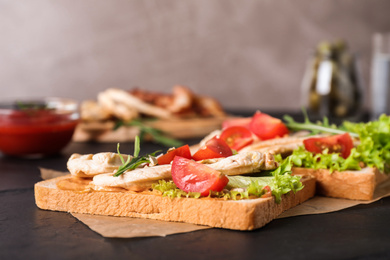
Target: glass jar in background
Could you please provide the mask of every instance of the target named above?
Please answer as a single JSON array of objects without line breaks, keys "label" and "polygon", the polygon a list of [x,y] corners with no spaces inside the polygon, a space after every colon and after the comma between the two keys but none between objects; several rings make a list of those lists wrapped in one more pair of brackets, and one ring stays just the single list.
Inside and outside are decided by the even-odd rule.
[{"label": "glass jar in background", "polygon": [[362,86],[356,63],[356,57],[348,51],[346,44],[342,41],[338,41],[334,43],[324,42],[318,45],[313,56],[309,61],[302,84],[302,104],[306,109],[310,117],[315,120],[321,119],[325,116],[332,120],[333,122],[345,120],[357,121],[361,115],[363,102],[362,97]]},{"label": "glass jar in background", "polygon": [[370,82],[371,92],[371,119],[374,120],[378,118],[382,113],[390,114],[390,47],[390,33],[376,33],[373,37],[373,48],[371,68],[371,78]]}]

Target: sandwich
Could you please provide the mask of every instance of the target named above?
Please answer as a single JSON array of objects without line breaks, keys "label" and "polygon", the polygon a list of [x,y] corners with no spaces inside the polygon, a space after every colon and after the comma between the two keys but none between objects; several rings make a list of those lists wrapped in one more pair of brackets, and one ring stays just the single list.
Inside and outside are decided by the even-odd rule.
[{"label": "sandwich", "polygon": [[216,99],[209,96],[201,95],[196,94],[187,87],[180,85],[175,85],[172,89],[171,93],[160,93],[153,91],[149,91],[136,88],[125,90],[117,88],[109,88],[97,94],[96,100],[84,100],[81,104],[80,109],[81,121],[77,128],[73,138],[76,141],[122,142],[127,141],[133,141],[136,135],[141,135],[146,134],[151,139],[155,141],[168,146],[172,143],[174,147],[178,142],[164,142],[164,138],[159,138],[161,135],[180,139],[198,137],[202,137],[206,134],[218,128],[227,115],[220,104]]},{"label": "sandwich", "polygon": [[[293,151],[291,155],[294,166],[293,173],[300,174],[304,173],[313,176],[317,179],[317,186],[319,194],[330,197],[358,200],[372,200],[375,189],[379,184],[388,179],[388,175],[390,171],[390,117],[382,115],[378,120],[366,123],[359,123],[345,122],[339,127],[332,126],[332,127],[327,126],[326,122],[321,124],[321,131],[328,132],[336,132],[336,134],[322,137],[311,137],[305,140],[300,148]],[[290,121],[291,125],[305,125]],[[307,119],[305,124],[311,125]]]},{"label": "sandwich", "polygon": [[170,149],[165,154],[157,152],[139,156],[140,147],[139,138],[135,139],[134,155],[121,154],[118,147],[116,153],[103,153],[83,155],[73,154],[69,159],[67,164],[70,175],[40,182],[35,185],[35,197],[37,206],[41,209],[101,215],[123,216],[182,222],[236,230],[252,230],[264,226],[284,211],[309,199],[316,194],[331,197],[358,200],[371,200],[376,186],[388,177],[390,158],[390,117],[383,115],[377,121],[366,123],[357,123],[345,122],[340,126],[329,125],[326,119],[320,123],[311,123],[306,116],[305,123],[299,123],[287,116],[284,121],[257,111],[252,117],[230,119],[223,122],[222,129],[214,131],[205,137],[198,145],[190,147],[186,145]]},{"label": "sandwich", "polygon": [[[291,117],[285,116],[286,123],[259,112],[251,118],[242,118],[236,121],[232,120],[226,123],[227,127],[217,134],[223,136],[235,128],[236,134],[229,134],[229,138],[238,144],[241,137],[249,138],[243,146],[237,146],[239,153],[251,151],[267,151],[275,155],[278,162],[290,161],[293,174],[306,175],[315,177],[317,182],[317,194],[329,197],[357,200],[372,200],[376,186],[387,179],[390,171],[390,116],[383,115],[376,121],[365,123],[354,123],[346,121],[340,126],[330,125],[325,117],[323,122],[311,123],[306,114],[304,123],[295,122]],[[257,132],[261,128],[269,130]],[[250,137],[249,131],[256,137]],[[237,132],[244,133],[246,130],[247,134],[237,134]]]},{"label": "sandwich", "polygon": [[244,153],[233,153],[232,149],[220,138],[213,138],[193,153],[188,145],[171,149],[157,156],[157,152],[140,156],[140,142],[136,137],[133,155],[121,154],[118,147],[116,153],[74,154],[68,160],[69,175],[35,183],[35,203],[40,209],[77,213],[144,218],[168,221],[184,222],[213,227],[240,230],[252,230],[262,227],[274,219],[284,211],[301,203],[315,195],[315,179],[310,176],[292,176],[290,165],[277,163],[272,153],[252,151]]}]

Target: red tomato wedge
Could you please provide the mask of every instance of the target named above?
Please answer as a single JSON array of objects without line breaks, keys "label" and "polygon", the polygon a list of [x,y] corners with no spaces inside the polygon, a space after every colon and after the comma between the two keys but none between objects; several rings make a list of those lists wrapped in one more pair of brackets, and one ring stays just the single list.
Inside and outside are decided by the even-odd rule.
[{"label": "red tomato wedge", "polygon": [[261,196],[261,198],[265,198],[272,197],[272,191],[270,187],[271,186],[266,185],[268,186],[266,186],[262,189],[266,192]]},{"label": "red tomato wedge", "polygon": [[329,153],[340,153],[345,160],[350,154],[353,147],[353,141],[351,137],[348,133],[344,133],[346,134],[335,135],[327,137],[313,138],[309,138],[303,141],[305,147],[307,151],[314,153],[322,153],[327,148]]},{"label": "red tomato wedge", "polygon": [[252,132],[248,129],[246,127],[240,126],[233,126],[227,128],[223,130],[220,136],[220,139],[224,140],[228,145],[231,148],[237,151],[252,143],[254,141],[252,136]]},{"label": "red tomato wedge", "polygon": [[218,158],[227,157],[233,155],[231,148],[229,147],[227,143],[219,138],[215,137],[211,139],[193,155],[193,160],[198,161],[207,159]]},{"label": "red tomato wedge", "polygon": [[179,189],[188,192],[199,192],[203,196],[208,196],[211,191],[221,191],[226,186],[229,181],[227,177],[218,171],[211,168],[203,164],[198,163],[192,160],[187,159],[179,156],[177,156],[173,159],[171,172],[173,181]]},{"label": "red tomato wedge", "polygon": [[182,146],[173,150],[168,151],[167,153],[157,158],[158,164],[161,165],[166,164],[170,164],[172,160],[173,160],[175,156],[180,156],[188,159],[192,159],[191,153],[190,150],[189,145],[185,145],[183,146]]},{"label": "red tomato wedge", "polygon": [[251,117],[237,117],[239,118],[234,118],[228,119],[224,121],[223,121],[222,125],[222,129],[225,129],[229,127],[236,126],[240,126],[245,127],[249,129],[249,125],[252,119]]},{"label": "red tomato wedge", "polygon": [[262,113],[258,111],[254,115],[250,123],[249,127],[252,132],[261,139],[263,140],[272,139],[278,137],[282,137],[287,134],[289,133],[288,129],[283,122],[279,119],[272,117],[267,114]]}]

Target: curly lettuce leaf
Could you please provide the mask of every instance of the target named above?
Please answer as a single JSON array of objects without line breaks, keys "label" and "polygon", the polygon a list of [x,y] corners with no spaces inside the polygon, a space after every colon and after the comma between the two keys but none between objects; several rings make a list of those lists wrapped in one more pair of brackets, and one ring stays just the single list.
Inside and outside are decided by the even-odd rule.
[{"label": "curly lettuce leaf", "polygon": [[358,134],[360,139],[360,144],[356,147],[356,151],[359,155],[359,159],[366,165],[370,167],[376,167],[380,172],[390,173],[390,116],[382,115],[378,120],[366,123],[360,123],[344,122],[343,127],[349,131],[352,131]]},{"label": "curly lettuce leaf", "polygon": [[346,160],[337,153],[328,153],[326,149],[322,154],[314,154],[308,151],[304,147],[300,147],[294,151],[288,158],[292,163],[293,166],[306,168],[319,169],[327,169],[331,172],[337,171],[354,170],[360,170],[360,157],[358,153],[355,148],[352,149],[351,154]]},{"label": "curly lettuce leaf", "polygon": [[179,198],[183,197],[190,198],[198,198],[202,195],[201,194],[197,192],[186,192],[178,188],[174,182],[172,181],[159,180],[159,182],[155,184],[151,185],[153,189],[161,192],[162,196],[166,196],[172,198]]},{"label": "curly lettuce leaf", "polygon": [[351,155],[344,161],[336,155],[325,153],[311,157],[309,153],[305,154],[301,151],[296,152],[293,159],[295,165],[304,167],[317,169],[322,168],[326,168],[332,171],[337,170],[356,170],[361,168],[358,166],[360,162],[367,166],[376,168],[380,171],[386,173],[390,173],[390,116],[385,115],[381,115],[378,120],[366,123],[356,123],[345,121],[342,125],[338,127],[329,123],[328,119],[324,118],[323,122],[311,123],[305,111],[303,111],[305,119],[303,123],[298,123],[291,117],[285,116],[286,125],[289,129],[294,131],[303,130],[307,130],[314,134],[322,133],[339,134],[347,132],[353,137],[358,137],[361,143],[352,151]]},{"label": "curly lettuce leaf", "polygon": [[[186,192],[178,188],[173,181],[158,180],[160,181],[157,183],[152,185],[152,189],[161,192],[162,196],[166,196],[172,198],[200,198],[201,194],[197,192]],[[230,199],[235,200],[248,199],[250,194],[246,191],[232,191],[220,191],[222,192],[210,191],[209,197],[218,198],[222,198],[226,200]]]},{"label": "curly lettuce leaf", "polygon": [[303,185],[300,180],[300,176],[292,176],[291,174],[292,164],[290,159],[285,159],[280,165],[277,169],[271,172],[272,176],[266,177],[259,177],[237,176],[228,176],[229,182],[226,188],[247,188],[249,195],[259,196],[261,192],[265,186],[269,186],[274,197],[276,202],[280,203],[282,195],[289,193],[291,191],[296,192],[302,189]]}]

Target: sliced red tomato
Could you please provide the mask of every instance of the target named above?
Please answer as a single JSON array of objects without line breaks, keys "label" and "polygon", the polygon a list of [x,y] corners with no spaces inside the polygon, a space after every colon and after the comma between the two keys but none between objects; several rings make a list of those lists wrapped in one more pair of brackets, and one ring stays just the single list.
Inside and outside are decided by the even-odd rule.
[{"label": "sliced red tomato", "polygon": [[214,137],[211,139],[193,155],[193,159],[196,161],[204,160],[206,159],[219,158],[231,156],[233,154],[231,149],[226,142],[217,137]]},{"label": "sliced red tomato", "polygon": [[236,126],[240,126],[245,127],[249,129],[249,125],[252,119],[252,117],[240,117],[238,118],[234,118],[228,119],[224,121],[223,121],[222,125],[222,129],[225,129],[229,127]]},{"label": "sliced red tomato", "polygon": [[159,165],[168,164],[170,164],[172,160],[173,160],[175,156],[180,156],[188,159],[192,159],[191,153],[190,150],[189,145],[185,145],[180,147],[169,151],[165,154],[157,158],[158,162]]},{"label": "sliced red tomato", "polygon": [[188,192],[199,192],[203,196],[208,196],[211,191],[221,191],[226,186],[229,181],[227,177],[220,172],[207,166],[185,158],[176,155],[174,159],[173,159],[171,171],[173,181],[179,189]]},{"label": "sliced red tomato", "polygon": [[252,132],[248,129],[246,127],[240,126],[233,126],[227,128],[223,130],[220,136],[220,139],[224,140],[228,145],[231,149],[238,151],[246,146],[250,144],[254,141],[252,136]]},{"label": "sliced red tomato", "polygon": [[262,113],[258,111],[254,115],[250,123],[249,129],[257,136],[261,139],[263,140],[272,139],[278,137],[282,137],[287,134],[289,133],[288,129],[283,122],[279,119],[272,117],[267,114]]},{"label": "sliced red tomato", "polygon": [[350,154],[353,147],[353,141],[351,137],[348,133],[344,133],[346,134],[335,135],[327,137],[313,138],[309,138],[303,141],[305,147],[307,151],[314,153],[322,153],[327,148],[329,153],[340,153],[345,160]]},{"label": "sliced red tomato", "polygon": [[266,185],[268,186],[263,187],[263,189],[265,192],[261,197],[261,198],[265,198],[272,197],[272,192],[270,186]]}]

